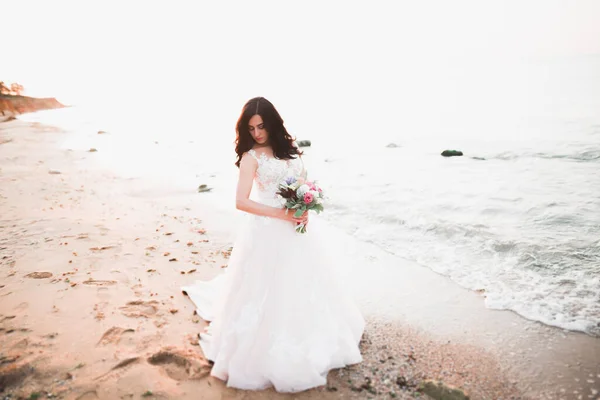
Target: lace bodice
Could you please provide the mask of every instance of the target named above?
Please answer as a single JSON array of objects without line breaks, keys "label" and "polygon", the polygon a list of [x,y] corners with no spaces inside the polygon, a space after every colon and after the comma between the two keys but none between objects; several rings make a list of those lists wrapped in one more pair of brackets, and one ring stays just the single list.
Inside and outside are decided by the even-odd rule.
[{"label": "lace bodice", "polygon": [[253,194],[259,202],[272,206],[282,207],[281,203],[277,198],[276,193],[279,188],[279,184],[288,177],[301,177],[304,168],[302,160],[299,158],[288,160],[282,160],[267,156],[262,152],[259,156],[253,149],[247,152],[258,161],[258,168],[255,176]]}]

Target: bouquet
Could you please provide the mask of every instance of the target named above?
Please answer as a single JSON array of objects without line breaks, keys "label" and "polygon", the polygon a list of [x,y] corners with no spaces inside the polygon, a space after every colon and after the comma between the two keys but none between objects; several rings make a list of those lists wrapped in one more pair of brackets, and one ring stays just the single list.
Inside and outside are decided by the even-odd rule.
[{"label": "bouquet", "polygon": [[[306,211],[313,210],[319,213],[324,210],[323,206],[324,196],[321,188],[317,186],[315,182],[306,181],[292,177],[289,177],[280,184],[277,194],[282,201],[285,201],[284,205],[289,210],[294,210],[294,217],[298,218],[302,216]],[[295,230],[299,233],[306,233],[306,226],[302,223],[298,223]]]}]

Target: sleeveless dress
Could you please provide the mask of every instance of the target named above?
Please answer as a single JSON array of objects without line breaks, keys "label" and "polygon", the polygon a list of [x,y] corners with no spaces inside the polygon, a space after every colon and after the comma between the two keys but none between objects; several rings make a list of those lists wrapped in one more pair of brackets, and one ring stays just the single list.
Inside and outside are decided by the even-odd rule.
[{"label": "sleeveless dress", "polygon": [[[226,381],[228,386],[241,389],[258,390],[273,386],[278,392],[297,392],[326,384],[328,370],[363,361],[358,346],[364,327],[364,319],[353,301],[344,291],[334,272],[335,255],[329,255],[326,237],[321,236],[318,223],[311,214],[306,234],[298,234],[291,222],[248,214],[248,219],[234,245],[227,270],[210,281],[196,281],[193,285],[181,288],[196,305],[198,316],[211,323],[206,332],[200,335],[200,344],[206,358],[214,362],[211,375]],[[279,185],[286,177],[302,175],[303,167],[301,159],[279,160],[251,150],[247,152],[259,162],[251,195],[256,201],[271,206],[282,208],[282,204],[275,194]]]}]

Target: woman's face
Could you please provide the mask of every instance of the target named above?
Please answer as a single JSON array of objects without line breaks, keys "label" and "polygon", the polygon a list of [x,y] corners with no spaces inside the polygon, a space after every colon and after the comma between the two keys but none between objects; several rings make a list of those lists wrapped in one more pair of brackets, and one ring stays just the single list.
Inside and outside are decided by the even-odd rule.
[{"label": "woman's face", "polygon": [[250,119],[248,128],[252,137],[257,144],[267,144],[269,136],[267,131],[265,130],[263,121],[261,115],[255,115]]}]

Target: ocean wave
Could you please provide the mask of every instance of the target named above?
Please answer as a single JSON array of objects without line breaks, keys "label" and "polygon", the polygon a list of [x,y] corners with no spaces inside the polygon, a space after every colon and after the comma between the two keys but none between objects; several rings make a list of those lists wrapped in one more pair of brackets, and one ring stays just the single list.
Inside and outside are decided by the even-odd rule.
[{"label": "ocean wave", "polygon": [[584,162],[591,162],[600,161],[600,149],[590,149],[568,154],[558,154],[538,152],[525,152],[521,153],[513,152],[504,152],[496,155],[485,157],[486,159],[491,160],[495,159],[507,161],[512,160],[528,158],[537,158],[551,160],[564,160]]},{"label": "ocean wave", "polygon": [[397,216],[394,216],[388,215],[386,216],[380,217],[378,218],[381,223],[389,224],[394,225],[404,225],[406,224],[406,220]]},{"label": "ocean wave", "polygon": [[520,237],[511,238],[497,233],[497,226],[481,224],[456,224],[441,220],[419,224],[412,220],[405,221],[397,217],[382,218],[377,229],[359,229],[352,233],[361,240],[372,243],[394,255],[415,261],[451,279],[460,285],[472,290],[480,290],[484,293],[486,306],[495,309],[511,310],[528,319],[571,330],[581,331],[593,336],[600,336],[600,248],[594,240],[578,238],[565,239],[559,234],[550,231],[544,236],[532,236],[524,231]]}]

